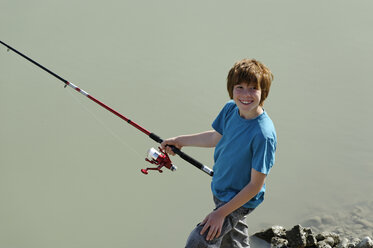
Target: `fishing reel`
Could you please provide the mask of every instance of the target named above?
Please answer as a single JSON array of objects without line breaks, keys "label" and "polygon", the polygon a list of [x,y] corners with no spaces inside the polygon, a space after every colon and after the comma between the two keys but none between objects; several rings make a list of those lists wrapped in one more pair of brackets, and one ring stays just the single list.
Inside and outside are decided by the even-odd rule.
[{"label": "fishing reel", "polygon": [[149,167],[145,169],[141,169],[141,172],[146,175],[147,175],[149,170],[156,170],[160,173],[164,172],[160,169],[163,167],[167,167],[165,168],[172,170],[170,171],[174,171],[178,168],[177,167],[173,165],[168,155],[162,148],[158,147],[159,151],[154,148],[150,148],[148,151],[148,158],[145,158],[145,162],[146,161],[152,164],[159,165],[156,167]]}]

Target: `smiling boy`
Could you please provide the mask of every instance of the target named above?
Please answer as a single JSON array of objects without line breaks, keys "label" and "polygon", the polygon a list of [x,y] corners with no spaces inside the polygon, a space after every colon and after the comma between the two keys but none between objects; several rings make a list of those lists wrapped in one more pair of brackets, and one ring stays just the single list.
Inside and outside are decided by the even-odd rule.
[{"label": "smiling boy", "polygon": [[169,153],[173,155],[172,150],[166,145],[174,145],[180,149],[184,146],[215,147],[214,158],[214,174],[212,180],[211,187],[216,207],[191,233],[187,241],[186,247],[190,248],[215,247],[250,247],[246,222],[246,216],[258,206],[264,199],[266,177],[274,164],[277,141],[275,129],[273,124],[263,107],[264,101],[268,96],[273,76],[270,70],[262,63],[254,59],[245,59],[235,63],[229,72],[227,79],[227,89],[231,99],[222,109],[212,124],[213,130],[195,134],[179,136],[165,140],[161,145]]}]

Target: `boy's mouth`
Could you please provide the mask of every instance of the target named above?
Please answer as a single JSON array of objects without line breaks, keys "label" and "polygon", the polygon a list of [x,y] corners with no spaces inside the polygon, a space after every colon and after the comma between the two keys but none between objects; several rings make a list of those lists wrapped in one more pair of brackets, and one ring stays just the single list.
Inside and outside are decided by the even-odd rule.
[{"label": "boy's mouth", "polygon": [[251,104],[253,101],[254,100],[239,100],[242,104],[247,105]]}]

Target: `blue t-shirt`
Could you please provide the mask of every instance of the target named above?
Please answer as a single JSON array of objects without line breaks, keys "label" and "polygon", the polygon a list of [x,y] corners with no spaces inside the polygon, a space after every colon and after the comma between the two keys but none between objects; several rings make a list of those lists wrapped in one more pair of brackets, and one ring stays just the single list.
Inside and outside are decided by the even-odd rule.
[{"label": "blue t-shirt", "polygon": [[[214,154],[214,173],[211,185],[213,194],[220,200],[227,203],[246,186],[251,181],[251,172],[252,168],[259,172],[267,175],[274,163],[276,146],[277,142],[275,129],[272,121],[265,111],[260,115],[253,119],[244,119],[239,114],[239,110],[233,100],[227,103],[213,122],[212,127],[223,136],[216,146]],[[265,185],[264,185],[259,193],[243,206],[247,208],[256,208],[264,199]]]}]

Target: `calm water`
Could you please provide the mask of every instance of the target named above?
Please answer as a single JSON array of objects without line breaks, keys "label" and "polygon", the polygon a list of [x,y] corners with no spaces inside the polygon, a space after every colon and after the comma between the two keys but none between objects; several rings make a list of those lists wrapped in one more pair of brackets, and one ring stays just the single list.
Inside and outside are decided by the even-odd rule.
[{"label": "calm water", "polygon": [[[267,180],[268,190],[265,202],[248,219],[251,234],[274,223],[290,227],[307,218],[324,213],[344,211],[347,205],[364,204],[372,198],[373,150],[371,76],[373,34],[371,30],[373,2],[369,1],[238,1],[234,2],[218,1],[73,1],[14,1],[2,0],[0,12],[0,38],[146,128],[164,138],[176,135],[207,130],[214,118],[228,98],[225,88],[225,79],[228,71],[235,61],[245,57],[254,57],[268,65],[276,76],[265,108],[276,124],[279,146],[276,164]],[[209,188],[210,178],[177,157],[172,159],[179,168],[177,172],[153,173],[145,177],[139,171],[148,165],[144,160],[147,149],[157,145],[140,132],[70,89],[64,89],[62,83],[15,54],[0,46],[0,247],[55,247],[182,247],[190,231],[213,207]],[[212,167],[212,149],[185,148],[185,152]],[[373,208],[366,212],[372,216]]]}]

